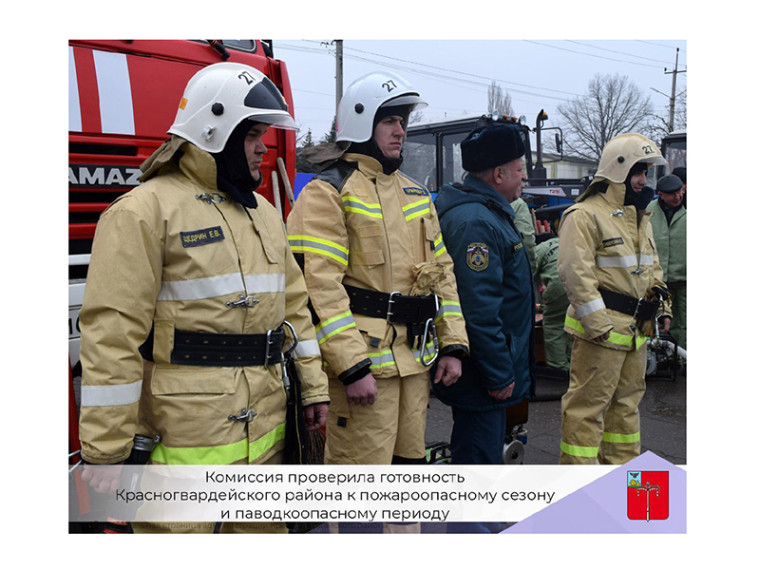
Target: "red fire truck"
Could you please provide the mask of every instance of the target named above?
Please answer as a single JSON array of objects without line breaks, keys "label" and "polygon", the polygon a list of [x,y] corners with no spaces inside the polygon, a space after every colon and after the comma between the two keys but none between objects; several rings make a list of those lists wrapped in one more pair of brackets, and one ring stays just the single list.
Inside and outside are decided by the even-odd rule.
[{"label": "red fire truck", "polygon": [[[69,351],[73,398],[77,397],[80,377],[78,313],[81,306],[95,228],[100,214],[115,198],[138,184],[139,165],[168,138],[167,131],[174,120],[179,100],[190,77],[202,67],[222,61],[245,63],[265,73],[282,92],[292,115],[293,111],[292,92],[285,63],[274,58],[271,42],[263,40],[71,40],[68,47],[69,55]],[[290,210],[289,190],[295,177],[295,133],[289,130],[270,129],[262,140],[268,148],[261,169],[265,179],[257,191],[279,208],[285,218]],[[75,409],[72,405],[71,454],[78,452]]]}]

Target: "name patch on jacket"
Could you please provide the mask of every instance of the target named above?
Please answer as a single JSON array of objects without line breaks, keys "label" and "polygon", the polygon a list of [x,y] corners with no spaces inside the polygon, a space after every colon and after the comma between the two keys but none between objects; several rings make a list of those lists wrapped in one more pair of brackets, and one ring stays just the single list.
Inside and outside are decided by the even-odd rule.
[{"label": "name patch on jacket", "polygon": [[514,252],[518,251],[524,247],[524,244],[521,242],[513,246],[513,250]]},{"label": "name patch on jacket", "polygon": [[221,241],[225,239],[221,226],[217,226],[208,228],[185,232],[180,232],[182,246],[186,248],[200,246],[215,242]]},{"label": "name patch on jacket", "polygon": [[489,250],[487,245],[483,243],[472,243],[467,246],[466,262],[468,267],[474,271],[483,271],[488,267],[489,261]]},{"label": "name patch on jacket", "polygon": [[601,245],[605,248],[614,246],[619,245],[623,245],[624,241],[622,237],[614,237],[616,238],[611,238],[603,240]]},{"label": "name patch on jacket", "polygon": [[414,195],[425,196],[429,195],[428,190],[423,188],[417,187],[404,187],[403,190],[407,195]]}]

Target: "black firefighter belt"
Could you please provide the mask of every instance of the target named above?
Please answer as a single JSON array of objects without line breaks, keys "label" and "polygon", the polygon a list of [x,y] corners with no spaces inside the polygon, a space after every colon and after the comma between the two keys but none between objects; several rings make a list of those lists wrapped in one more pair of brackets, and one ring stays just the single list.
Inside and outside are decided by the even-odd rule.
[{"label": "black firefighter belt", "polygon": [[343,284],[350,298],[350,308],[353,313],[384,319],[392,323],[413,325],[418,324],[422,326],[430,319],[434,319],[438,311],[439,307],[437,296],[433,295],[425,296],[406,296],[397,292],[391,293],[378,292],[351,286]]},{"label": "black firefighter belt", "polygon": [[650,321],[654,319],[660,306],[660,300],[649,301],[642,298],[638,298],[599,288],[599,291],[607,308],[630,315],[642,322]]},{"label": "black firefighter belt", "polygon": [[262,334],[234,334],[195,332],[175,330],[174,335],[174,346],[171,356],[171,363],[199,366],[267,366],[280,363],[283,359],[282,350],[285,339],[285,332],[281,327]]},{"label": "black firefighter belt", "polygon": [[[388,293],[374,291],[343,284],[350,299],[350,308],[353,313],[371,317],[382,318],[390,323],[407,325],[407,335],[410,346],[422,348],[429,338],[433,341],[437,356],[437,337],[435,330],[434,321],[439,309],[439,303],[436,295],[420,296],[406,296],[398,292]],[[423,360],[423,364],[430,365],[435,359],[434,355],[432,360]]]}]

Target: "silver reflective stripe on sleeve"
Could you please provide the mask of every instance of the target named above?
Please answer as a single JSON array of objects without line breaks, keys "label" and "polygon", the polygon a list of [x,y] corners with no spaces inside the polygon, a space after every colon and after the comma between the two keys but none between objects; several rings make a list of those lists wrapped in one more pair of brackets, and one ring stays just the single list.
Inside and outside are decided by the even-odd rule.
[{"label": "silver reflective stripe on sleeve", "polygon": [[602,298],[600,297],[581,306],[575,309],[577,318],[584,318],[592,313],[607,308]]},{"label": "silver reflective stripe on sleeve", "polygon": [[405,217],[405,221],[409,221],[430,212],[430,200],[427,198],[402,207]]},{"label": "silver reflective stripe on sleeve", "polygon": [[434,257],[438,258],[437,257],[446,252],[446,248],[443,242],[442,235],[438,235],[440,236],[434,241]]},{"label": "silver reflective stripe on sleeve", "polygon": [[294,351],[295,358],[302,358],[316,356],[320,356],[321,354],[317,340],[306,340],[302,341],[299,341]]},{"label": "silver reflective stripe on sleeve", "polygon": [[115,406],[127,405],[135,403],[140,399],[143,381],[139,380],[129,384],[120,385],[90,386],[85,385],[81,387],[81,406],[86,407]]},{"label": "silver reflective stripe on sleeve", "polygon": [[332,259],[343,265],[348,266],[349,250],[341,245],[326,239],[303,235],[296,235],[288,237],[290,247],[293,253],[312,253],[322,255]]},{"label": "silver reflective stripe on sleeve", "polygon": [[[243,283],[239,273],[179,281],[167,281],[163,283],[158,296],[158,301],[182,301],[203,299],[235,294],[243,292]],[[244,277],[246,290],[250,293],[274,293],[283,292],[285,288],[285,275],[281,273],[273,274],[248,275]]]},{"label": "silver reflective stripe on sleeve", "polygon": [[344,196],[342,199],[345,211],[357,213],[373,218],[382,219],[382,209],[380,204],[372,204],[364,202],[353,196]]},{"label": "silver reflective stripe on sleeve", "polygon": [[441,305],[437,313],[435,318],[435,322],[438,323],[442,319],[447,316],[452,316],[454,315],[459,316],[463,315],[460,303],[455,301],[448,301],[444,300]]},{"label": "silver reflective stripe on sleeve", "polygon": [[654,256],[651,254],[641,254],[640,256],[640,260],[639,264],[645,266],[650,266],[654,264]]},{"label": "silver reflective stripe on sleeve", "polygon": [[320,323],[316,328],[318,344],[322,344],[331,337],[343,331],[356,326],[356,325],[350,310]]}]

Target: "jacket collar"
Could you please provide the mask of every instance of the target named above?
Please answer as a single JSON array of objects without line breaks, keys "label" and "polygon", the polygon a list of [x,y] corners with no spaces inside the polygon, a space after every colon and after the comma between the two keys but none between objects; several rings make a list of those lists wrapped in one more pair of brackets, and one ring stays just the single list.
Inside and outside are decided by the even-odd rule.
[{"label": "jacket collar", "polygon": [[464,179],[463,184],[474,193],[482,197],[484,202],[488,207],[502,211],[513,218],[516,216],[510,203],[492,187],[478,178],[468,173]]},{"label": "jacket collar", "polygon": [[[200,149],[191,143],[174,135],[159,148],[140,166],[143,173],[140,177],[140,181],[144,182],[161,173],[179,169],[183,174],[201,186],[217,190],[217,173],[215,159],[208,153]],[[179,155],[179,160],[175,162],[175,156]]]},{"label": "jacket collar", "polygon": [[365,175],[371,179],[375,179],[379,175],[383,175],[382,166],[378,160],[368,155],[349,152],[343,155],[342,159],[348,162],[353,162],[357,163],[358,169]]},{"label": "jacket collar", "polygon": [[605,200],[612,206],[616,208],[622,208],[624,204],[626,189],[624,183],[611,183],[611,181],[603,195]]},{"label": "jacket collar", "polygon": [[209,153],[200,149],[192,144],[188,143],[181,148],[185,152],[179,162],[180,170],[189,178],[204,187],[211,189],[217,189],[217,169],[215,160]]}]

